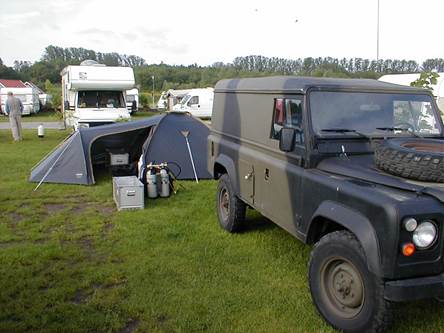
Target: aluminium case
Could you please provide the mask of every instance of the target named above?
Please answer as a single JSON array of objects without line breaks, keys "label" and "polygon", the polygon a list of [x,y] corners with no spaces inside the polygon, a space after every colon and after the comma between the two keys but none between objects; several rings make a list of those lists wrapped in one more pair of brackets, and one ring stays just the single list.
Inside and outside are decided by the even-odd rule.
[{"label": "aluminium case", "polygon": [[118,210],[129,209],[144,209],[144,185],[140,182],[136,176],[126,176],[124,177],[113,177],[113,197],[116,204]]}]

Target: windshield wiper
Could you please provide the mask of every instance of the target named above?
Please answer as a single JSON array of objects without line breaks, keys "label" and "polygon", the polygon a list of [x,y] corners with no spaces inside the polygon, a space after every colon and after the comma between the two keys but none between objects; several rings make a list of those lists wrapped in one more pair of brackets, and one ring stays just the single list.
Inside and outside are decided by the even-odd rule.
[{"label": "windshield wiper", "polygon": [[330,128],[326,129],[321,129],[321,132],[341,133],[355,133],[362,137],[367,138],[365,139],[370,139],[372,138],[365,134],[360,132],[353,129],[339,128]]},{"label": "windshield wiper", "polygon": [[410,131],[409,129],[397,127],[378,127],[375,129],[385,131],[390,131],[394,132],[396,131],[407,132],[415,137],[419,138],[423,138],[422,136],[418,134],[413,131]]}]

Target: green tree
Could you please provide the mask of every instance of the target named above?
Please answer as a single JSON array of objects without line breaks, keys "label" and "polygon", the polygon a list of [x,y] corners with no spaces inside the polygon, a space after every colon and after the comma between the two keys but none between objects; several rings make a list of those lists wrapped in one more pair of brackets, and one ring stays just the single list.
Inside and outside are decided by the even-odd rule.
[{"label": "green tree", "polygon": [[[53,108],[58,111],[61,110],[61,100],[62,96],[61,87],[60,85],[54,84],[49,80],[47,79],[44,84],[45,89],[46,93],[51,95],[52,97],[51,103]],[[62,117],[61,113],[60,111],[60,116]]]},{"label": "green tree", "polygon": [[439,74],[435,72],[423,72],[419,75],[421,76],[416,80],[410,83],[410,86],[417,87],[425,88],[429,90],[433,91],[433,87],[430,85],[436,85],[439,77]]},{"label": "green tree", "polygon": [[[433,89],[432,85],[436,85],[438,81],[439,75],[438,73],[434,72],[423,72],[419,75],[421,76],[416,80],[410,83],[411,86],[423,88],[433,91]],[[444,119],[444,110],[439,110],[441,114],[441,115]]]}]

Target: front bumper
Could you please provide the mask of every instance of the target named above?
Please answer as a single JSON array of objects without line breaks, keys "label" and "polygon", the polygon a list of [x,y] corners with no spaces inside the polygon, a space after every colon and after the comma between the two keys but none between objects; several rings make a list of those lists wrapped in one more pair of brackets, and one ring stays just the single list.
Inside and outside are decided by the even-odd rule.
[{"label": "front bumper", "polygon": [[387,300],[397,302],[415,300],[438,297],[444,297],[444,273],[439,275],[433,276],[402,280],[392,281],[385,282],[385,287],[384,298]]}]

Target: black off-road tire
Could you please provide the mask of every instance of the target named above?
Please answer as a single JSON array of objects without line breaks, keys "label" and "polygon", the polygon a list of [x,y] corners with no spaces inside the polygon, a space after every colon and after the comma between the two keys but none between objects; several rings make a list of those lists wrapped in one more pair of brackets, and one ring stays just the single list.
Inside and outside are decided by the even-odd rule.
[{"label": "black off-road tire", "polygon": [[393,304],[384,299],[384,292],[383,281],[368,271],[366,256],[359,242],[352,233],[345,231],[337,231],[326,235],[314,246],[310,258],[308,279],[313,302],[321,316],[331,325],[340,331],[353,333],[376,332],[385,332],[391,324],[392,320]]},{"label": "black off-road tire", "polygon": [[[375,162],[377,167],[382,170],[397,176],[421,181],[436,182],[444,183],[444,140],[432,139],[402,138],[404,139],[393,139],[385,140],[375,148]],[[416,145],[425,145],[432,147],[436,147],[436,151],[426,151],[413,148]],[[443,152],[438,151],[441,149]]]},{"label": "black off-road tire", "polygon": [[216,199],[216,207],[220,226],[227,231],[232,233],[239,231],[240,228],[245,219],[246,209],[245,203],[238,198],[235,193],[228,174],[224,174],[220,177],[217,190]]}]

